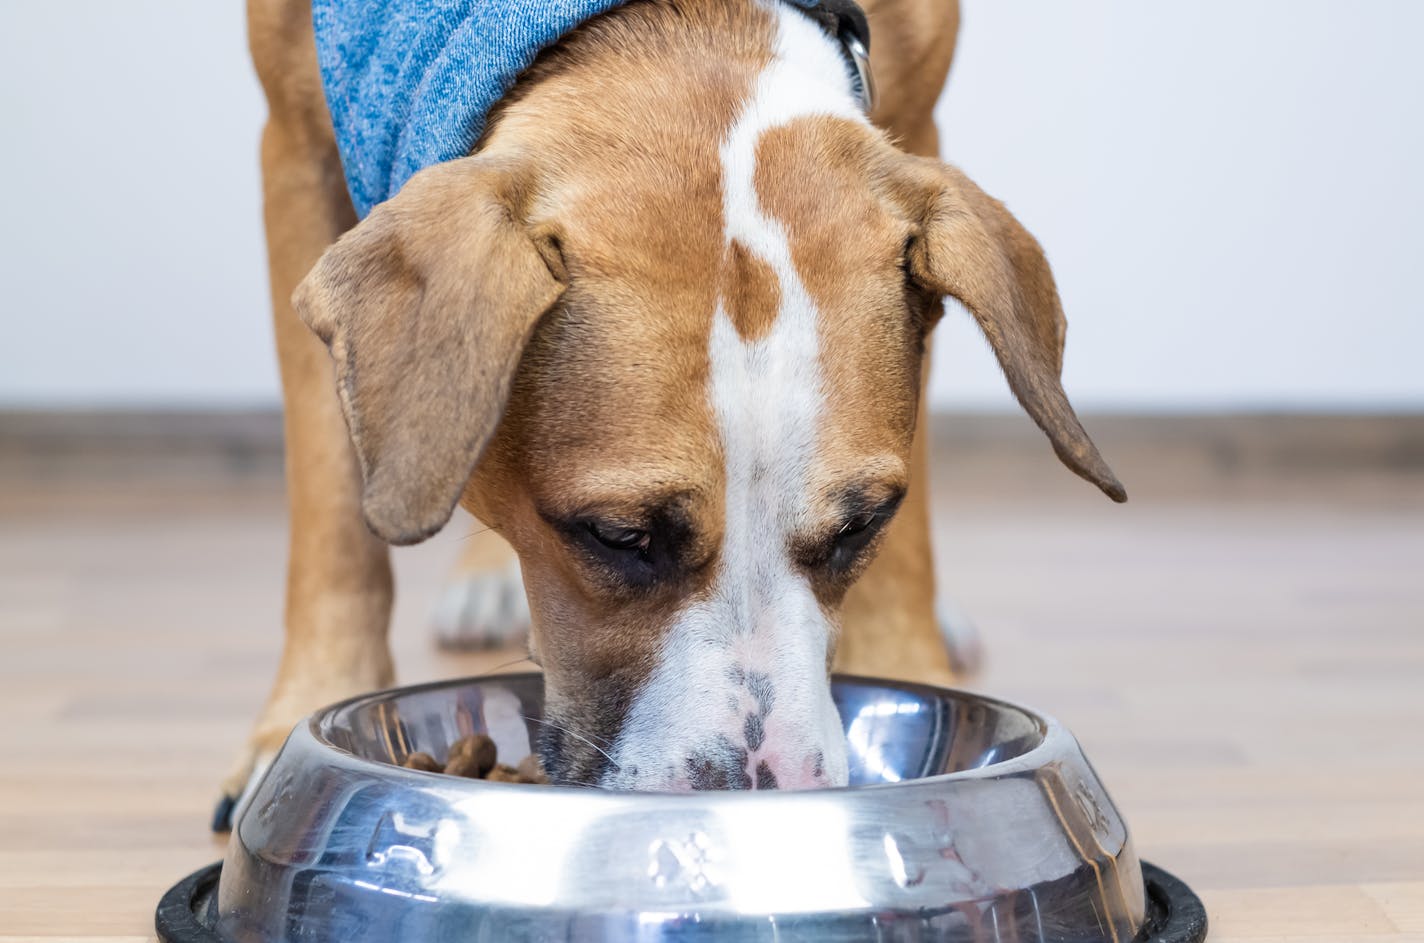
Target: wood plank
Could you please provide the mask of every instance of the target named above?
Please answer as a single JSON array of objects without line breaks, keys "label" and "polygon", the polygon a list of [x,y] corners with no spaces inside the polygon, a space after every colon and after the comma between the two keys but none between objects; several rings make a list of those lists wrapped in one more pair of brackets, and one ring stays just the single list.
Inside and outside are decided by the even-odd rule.
[{"label": "wood plank", "polygon": [[[1132,503],[1115,508],[1055,466],[1042,444],[980,427],[945,439],[936,458],[935,520],[941,582],[984,628],[989,665],[970,685],[1056,713],[1076,732],[1128,818],[1142,856],[1175,872],[1202,891],[1213,922],[1212,941],[1424,940],[1424,647],[1424,479],[1414,458],[1415,426],[1376,425],[1327,440],[1364,451],[1333,461],[1299,424],[1230,460],[1203,459],[1231,428],[1206,424],[1209,436],[1183,444],[1118,425]],[[170,883],[222,854],[205,827],[214,789],[270,681],[279,643],[285,510],[261,422],[244,431],[254,463],[235,466],[189,451],[163,467],[164,432],[151,430],[154,452],[130,451],[116,477],[61,464],[95,449],[51,442],[42,456],[18,457],[12,440],[0,471],[0,688],[0,874],[0,943],[60,938],[107,942],[149,939],[153,908]],[[519,661],[520,652],[449,656],[432,646],[426,616],[472,522],[463,520],[429,543],[394,555],[400,584],[393,636],[403,681],[470,674]]]}]

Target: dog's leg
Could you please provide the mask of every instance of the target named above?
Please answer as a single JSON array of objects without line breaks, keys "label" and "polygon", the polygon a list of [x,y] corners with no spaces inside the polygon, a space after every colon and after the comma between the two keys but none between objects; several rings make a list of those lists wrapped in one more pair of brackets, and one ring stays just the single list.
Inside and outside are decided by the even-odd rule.
[{"label": "dog's leg", "polygon": [[286,462],[290,525],[284,648],[273,689],[234,768],[223,783],[223,798],[213,824],[222,829],[259,779],[294,724],[311,711],[333,701],[393,683],[393,669],[386,638],[392,599],[392,580],[387,546],[369,533],[362,519],[360,474],[337,398],[333,370],[327,349],[298,318],[289,302],[294,288],[329,244],[355,222],[320,92],[306,3],[253,2],[250,23],[254,57],[268,95],[270,116],[262,138],[262,164],[273,312],[284,398]]},{"label": "dog's leg", "polygon": [[530,625],[530,613],[517,557],[506,541],[495,532],[476,522],[474,533],[465,540],[455,570],[437,602],[432,619],[440,645],[453,648],[484,648],[525,643]]},{"label": "dog's leg", "polygon": [[982,665],[983,653],[977,625],[938,585],[933,562],[931,533],[929,409],[923,390],[911,463],[910,489],[887,535],[879,555],[848,594],[843,611],[843,628],[836,669],[847,672],[944,683],[976,673]]},{"label": "dog's leg", "polygon": [[[926,394],[930,359],[927,342],[924,379],[912,459],[910,490],[888,532],[880,554],[846,596],[836,668],[844,672],[943,683],[978,670],[983,657],[977,627],[952,599],[937,596],[930,532],[929,419]],[[934,7],[938,34],[928,51],[887,62],[887,72],[900,67],[901,60],[922,63],[926,74],[913,84],[898,73],[888,76],[895,84],[933,90],[935,94],[904,97],[902,111],[876,115],[906,150],[924,156],[939,156],[939,138],[931,113],[939,85],[926,81],[936,73],[942,81],[951,61],[958,24],[958,4],[941,0]],[[926,33],[917,31],[890,36],[888,45],[917,49]],[[908,18],[890,16],[885,23],[911,22]]]}]

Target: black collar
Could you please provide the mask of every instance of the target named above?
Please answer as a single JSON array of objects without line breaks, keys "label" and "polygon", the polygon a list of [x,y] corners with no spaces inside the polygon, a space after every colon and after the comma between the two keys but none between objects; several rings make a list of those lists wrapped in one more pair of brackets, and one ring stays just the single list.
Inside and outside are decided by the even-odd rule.
[{"label": "black collar", "polygon": [[870,35],[866,14],[854,0],[786,0],[793,6],[817,22],[827,34],[836,40],[856,79],[856,92],[863,110],[868,114],[875,105],[875,88],[869,62]]}]

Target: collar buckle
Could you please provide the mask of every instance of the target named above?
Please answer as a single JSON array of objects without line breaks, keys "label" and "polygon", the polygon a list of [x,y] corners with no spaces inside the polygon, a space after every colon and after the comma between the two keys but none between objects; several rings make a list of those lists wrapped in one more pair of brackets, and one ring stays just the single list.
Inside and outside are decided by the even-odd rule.
[{"label": "collar buckle", "polygon": [[810,17],[838,44],[855,80],[858,103],[867,114],[874,108],[877,98],[869,56],[870,35],[866,14],[854,0],[786,0]]},{"label": "collar buckle", "polygon": [[875,85],[870,65],[868,49],[858,36],[849,31],[842,31],[838,39],[846,56],[854,69],[857,81],[857,96],[862,110],[868,115],[874,109],[877,99]]}]

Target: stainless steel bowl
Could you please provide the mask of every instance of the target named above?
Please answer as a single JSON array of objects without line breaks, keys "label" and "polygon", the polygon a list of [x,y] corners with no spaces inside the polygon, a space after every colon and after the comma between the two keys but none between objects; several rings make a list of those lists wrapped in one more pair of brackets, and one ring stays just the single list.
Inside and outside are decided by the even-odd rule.
[{"label": "stainless steel bowl", "polygon": [[806,792],[651,794],[481,782],[409,770],[397,766],[413,750],[443,757],[447,745],[466,733],[487,732],[511,761],[526,756],[537,739],[543,688],[539,675],[513,675],[435,684],[374,694],[328,708],[295,729],[237,824],[208,914],[217,938],[238,941],[620,941],[714,940],[721,941],[1131,941],[1145,923],[1144,877],[1124,823],[1074,738],[1054,720],[1008,703],[960,691],[845,677],[833,684],[851,757],[851,788]]}]

